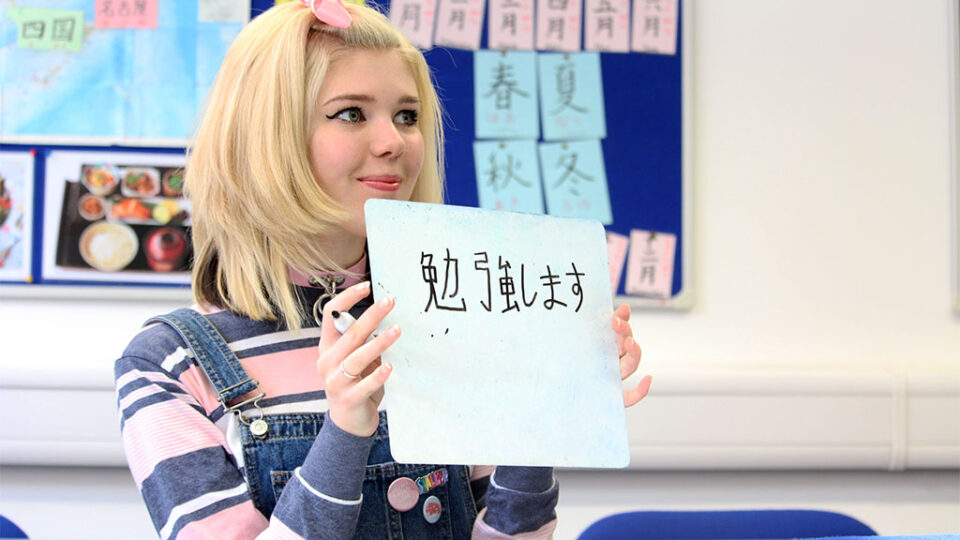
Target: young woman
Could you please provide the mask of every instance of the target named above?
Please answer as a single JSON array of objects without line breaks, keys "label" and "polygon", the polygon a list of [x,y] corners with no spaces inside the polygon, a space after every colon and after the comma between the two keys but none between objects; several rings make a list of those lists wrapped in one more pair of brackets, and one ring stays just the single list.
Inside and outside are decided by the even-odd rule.
[{"label": "young woman", "polygon": [[[234,41],[211,91],[206,112],[189,150],[186,187],[193,204],[193,307],[151,319],[116,362],[115,371],[123,438],[130,468],[161,538],[466,538],[549,538],[554,528],[558,487],[549,468],[453,466],[396,464],[390,454],[386,418],[379,404],[392,366],[380,362],[380,354],[401,336],[397,327],[366,341],[394,304],[389,296],[373,303],[367,275],[363,202],[374,197],[442,203],[442,134],[439,105],[423,56],[374,9],[326,1],[312,7],[296,2],[279,5],[256,17]],[[623,305],[614,316],[623,378],[635,372],[641,355],[628,324],[629,309]],[[333,311],[353,313],[358,322],[342,336],[331,323]],[[627,407],[642,399],[649,386],[649,376],[623,396]]]}]

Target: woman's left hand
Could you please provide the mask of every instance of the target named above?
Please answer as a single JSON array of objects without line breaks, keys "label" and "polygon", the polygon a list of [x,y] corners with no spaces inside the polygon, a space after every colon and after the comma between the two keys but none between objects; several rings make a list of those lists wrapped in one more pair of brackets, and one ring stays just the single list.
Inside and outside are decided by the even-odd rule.
[{"label": "woman's left hand", "polygon": [[[615,332],[620,360],[621,381],[636,372],[641,358],[641,348],[633,337],[632,329],[629,322],[630,316],[630,309],[628,304],[622,304],[615,310],[612,324]],[[648,393],[652,380],[651,375],[645,375],[636,387],[624,391],[624,407],[631,407],[644,398]]]}]

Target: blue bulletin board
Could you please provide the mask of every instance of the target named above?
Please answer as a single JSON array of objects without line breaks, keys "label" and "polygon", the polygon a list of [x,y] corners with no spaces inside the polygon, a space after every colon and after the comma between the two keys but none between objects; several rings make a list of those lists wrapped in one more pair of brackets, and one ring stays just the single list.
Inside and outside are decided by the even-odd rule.
[{"label": "blue bulletin board", "polygon": [[[693,301],[691,282],[692,147],[692,70],[690,34],[692,15],[689,0],[681,4],[676,55],[600,53],[607,135],[602,141],[605,168],[608,180],[613,221],[606,230],[626,236],[636,229],[676,234],[676,245],[670,299],[643,298],[626,294],[623,276],[617,288],[618,301],[625,301],[636,307],[691,308]],[[477,206],[478,200],[473,151],[475,127],[474,122],[473,51],[434,48],[424,54],[434,70],[441,97],[449,119],[446,126],[447,198],[450,204]],[[484,31],[481,48],[486,48],[486,35]]]},{"label": "blue bulletin board", "polygon": [[[606,226],[607,233],[628,239],[633,231],[650,231],[675,238],[670,291],[658,297],[629,295],[622,275],[616,288],[618,302],[625,301],[636,307],[688,308],[692,306],[691,270],[692,156],[691,74],[692,70],[690,32],[692,16],[690,0],[679,1],[676,54],[628,53],[599,53],[606,133],[600,141],[608,185],[612,222]],[[474,51],[435,47],[424,53],[433,70],[445,112],[447,202],[454,205],[479,206],[478,187],[474,156],[476,133],[474,102]],[[169,284],[109,282],[83,283],[44,278],[40,267],[41,248],[34,245],[30,284],[0,280],[1,294],[31,295],[49,285],[57,286],[56,297],[72,291],[83,296],[96,296],[106,291],[126,297],[188,297],[184,287]],[[50,145],[41,140],[15,140],[16,144],[3,144],[3,150],[35,151],[34,244],[42,240],[44,193],[44,159],[54,150],[120,150],[163,154],[183,152],[168,140],[158,147],[132,141],[127,147]],[[253,17],[272,6],[273,0],[252,0],[250,13]],[[485,25],[480,49],[488,47]]]}]

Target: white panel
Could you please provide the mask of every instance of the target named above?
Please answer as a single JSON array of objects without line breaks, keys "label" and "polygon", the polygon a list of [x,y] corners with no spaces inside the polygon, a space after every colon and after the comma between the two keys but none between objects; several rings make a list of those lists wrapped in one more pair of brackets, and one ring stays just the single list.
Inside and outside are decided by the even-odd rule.
[{"label": "white panel", "polygon": [[890,462],[890,448],[884,445],[868,446],[835,446],[831,445],[813,446],[804,445],[788,446],[769,446],[765,445],[735,446],[710,445],[705,443],[699,446],[686,446],[674,445],[664,446],[644,445],[631,448],[631,469],[650,470],[768,470],[862,469],[873,470],[886,470]]},{"label": "white panel", "polygon": [[746,445],[884,445],[890,440],[890,399],[882,397],[836,396],[818,397],[800,396],[745,396],[685,396],[680,398],[652,396],[639,406],[628,411],[628,425],[633,445],[653,444],[702,445],[707,446]]},{"label": "white panel", "polygon": [[[930,446],[954,444],[960,440],[960,395],[954,397],[938,396],[931,397],[923,396],[917,396],[909,400],[908,415],[908,438],[911,445],[917,445]],[[953,411],[952,415],[943,413]]]},{"label": "white panel", "polygon": [[[960,377],[913,375],[906,377],[888,373],[823,373],[815,375],[790,373],[738,376],[717,373],[676,371],[656,374],[654,392],[639,405],[626,411],[632,469],[760,470],[771,469],[845,469],[960,468],[960,385],[952,384]],[[27,414],[8,414],[0,427],[0,464],[124,465],[113,390],[68,390],[19,386],[11,388],[5,381],[0,382],[0,409],[10,411],[31,411]],[[908,379],[911,384],[893,384]]]},{"label": "white panel", "polygon": [[3,388],[0,394],[0,411],[25,411],[21,413],[4,414],[4,421],[0,423],[0,441],[27,441],[96,442],[119,440],[120,430],[115,398],[113,392],[103,391],[29,389],[13,389]]},{"label": "white panel", "polygon": [[121,443],[117,435],[117,440],[106,442],[76,441],[0,440],[0,464],[7,465],[81,466],[99,466],[126,467],[126,462]]}]

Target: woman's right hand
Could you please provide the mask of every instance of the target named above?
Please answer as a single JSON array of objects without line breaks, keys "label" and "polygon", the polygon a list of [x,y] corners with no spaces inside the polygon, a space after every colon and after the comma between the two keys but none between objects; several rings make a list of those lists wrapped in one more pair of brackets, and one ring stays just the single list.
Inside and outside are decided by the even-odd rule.
[{"label": "woman's right hand", "polygon": [[332,312],[336,310],[344,313],[369,294],[370,282],[362,282],[343,291],[328,302],[323,310],[319,347],[318,370],[324,381],[328,407],[327,418],[344,431],[360,437],[368,437],[374,434],[379,423],[378,408],[383,396],[383,385],[391,373],[392,365],[380,362],[380,356],[400,335],[400,328],[396,324],[369,342],[365,342],[395,304],[391,296],[384,297],[367,309],[342,336],[334,326]]}]

